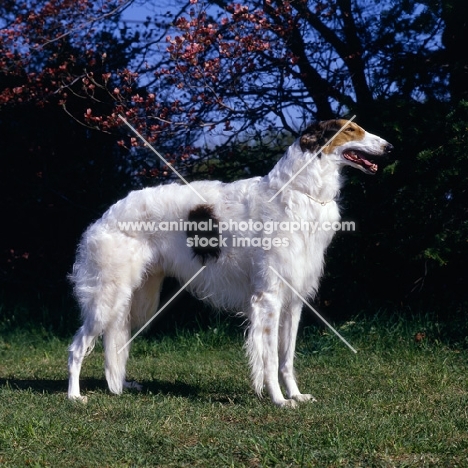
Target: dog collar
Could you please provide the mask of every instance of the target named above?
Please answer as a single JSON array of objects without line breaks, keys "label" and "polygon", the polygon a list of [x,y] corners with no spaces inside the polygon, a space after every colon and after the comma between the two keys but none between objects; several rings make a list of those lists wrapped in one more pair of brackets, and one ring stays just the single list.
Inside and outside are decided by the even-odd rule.
[{"label": "dog collar", "polygon": [[329,203],[334,201],[334,199],[332,199],[324,201],[318,200],[313,197],[309,194],[305,193],[306,196],[317,203],[318,203],[323,206],[324,206]]}]

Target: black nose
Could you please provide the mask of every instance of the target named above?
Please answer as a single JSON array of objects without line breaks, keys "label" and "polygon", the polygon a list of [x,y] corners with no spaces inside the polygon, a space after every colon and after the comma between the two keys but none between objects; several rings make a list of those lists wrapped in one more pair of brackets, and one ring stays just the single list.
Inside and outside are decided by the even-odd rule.
[{"label": "black nose", "polygon": [[390,153],[394,148],[394,146],[392,144],[388,143],[384,148],[384,150],[386,153]]}]

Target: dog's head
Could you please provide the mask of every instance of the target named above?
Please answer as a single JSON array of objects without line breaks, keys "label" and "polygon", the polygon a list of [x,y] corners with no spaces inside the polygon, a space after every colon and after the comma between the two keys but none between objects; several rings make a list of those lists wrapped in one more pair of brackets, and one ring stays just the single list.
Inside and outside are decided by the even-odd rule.
[{"label": "dog's head", "polygon": [[390,143],[379,137],[366,131],[355,123],[342,119],[337,119],[312,124],[306,129],[300,138],[300,144],[302,151],[318,152],[322,149],[321,153],[318,153],[318,157],[325,157],[330,158],[340,165],[348,165],[359,169],[368,174],[375,174],[379,167],[369,159],[384,156],[391,152],[393,147]]}]

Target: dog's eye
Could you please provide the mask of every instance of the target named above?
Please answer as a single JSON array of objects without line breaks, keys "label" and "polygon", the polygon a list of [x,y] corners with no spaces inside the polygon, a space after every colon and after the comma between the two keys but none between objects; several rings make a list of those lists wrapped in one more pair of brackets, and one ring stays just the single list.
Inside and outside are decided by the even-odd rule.
[{"label": "dog's eye", "polygon": [[344,130],[347,132],[350,132],[351,133],[355,131],[356,130],[352,127],[348,127]]}]

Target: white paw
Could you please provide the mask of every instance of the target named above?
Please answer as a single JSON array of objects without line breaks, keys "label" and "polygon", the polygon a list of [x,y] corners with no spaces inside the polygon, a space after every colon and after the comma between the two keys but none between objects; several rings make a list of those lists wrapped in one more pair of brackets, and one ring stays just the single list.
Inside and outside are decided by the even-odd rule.
[{"label": "white paw", "polygon": [[298,407],[298,403],[295,400],[291,399],[285,399],[279,402],[275,402],[276,405],[283,408],[296,408]]},{"label": "white paw", "polygon": [[142,385],[135,381],[131,381],[131,382],[126,381],[123,383],[123,387],[126,389],[132,389],[138,391],[142,391],[143,387]]},{"label": "white paw", "polygon": [[68,398],[71,401],[83,404],[87,404],[88,400],[87,396],[80,396],[82,395],[73,396],[69,395]]},{"label": "white paw", "polygon": [[308,401],[315,402],[317,401],[315,397],[313,395],[309,394],[296,394],[298,395],[293,395],[291,398],[296,401],[299,402],[306,402]]}]

